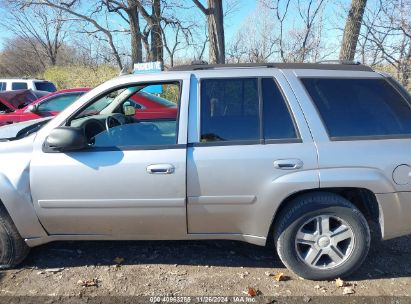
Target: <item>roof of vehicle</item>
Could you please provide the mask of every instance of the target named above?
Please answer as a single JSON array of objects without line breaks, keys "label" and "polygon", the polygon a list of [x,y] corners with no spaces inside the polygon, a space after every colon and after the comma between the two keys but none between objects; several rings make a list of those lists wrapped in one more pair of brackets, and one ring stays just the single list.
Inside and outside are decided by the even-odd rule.
[{"label": "roof of vehicle", "polygon": [[170,69],[170,71],[188,71],[199,70],[222,69],[245,68],[267,68],[290,69],[305,69],[328,70],[337,70],[360,71],[373,72],[373,69],[371,67],[354,62],[336,61],[323,61],[325,62],[311,63],[252,63],[230,64],[209,64],[205,63],[186,65],[176,66]]},{"label": "roof of vehicle", "polygon": [[50,93],[49,96],[53,95],[62,94],[60,93],[75,92],[86,92],[91,90],[93,88],[84,87],[80,87],[78,88],[74,88],[64,89],[53,92]]},{"label": "roof of vehicle", "polygon": [[26,78],[0,78],[0,82],[3,81],[19,81],[23,82],[30,81],[47,82],[51,82],[50,81],[43,79]]}]

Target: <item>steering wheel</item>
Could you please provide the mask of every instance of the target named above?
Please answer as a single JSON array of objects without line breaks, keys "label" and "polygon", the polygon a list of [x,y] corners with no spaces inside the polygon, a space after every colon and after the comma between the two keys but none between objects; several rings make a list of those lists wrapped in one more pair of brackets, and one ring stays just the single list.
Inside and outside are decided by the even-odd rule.
[{"label": "steering wheel", "polygon": [[110,129],[114,127],[122,125],[121,121],[117,118],[113,116],[108,116],[105,121],[105,126],[108,133],[110,134]]}]

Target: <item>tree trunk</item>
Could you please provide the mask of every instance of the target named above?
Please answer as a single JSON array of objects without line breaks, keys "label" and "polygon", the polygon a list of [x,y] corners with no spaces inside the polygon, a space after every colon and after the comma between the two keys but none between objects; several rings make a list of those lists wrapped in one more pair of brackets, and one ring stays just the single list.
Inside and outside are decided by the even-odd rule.
[{"label": "tree trunk", "polygon": [[160,0],[153,0],[152,3],[152,16],[153,24],[151,30],[151,60],[154,61],[158,61],[162,64],[160,65],[163,66],[163,47],[162,34],[160,25],[161,19],[161,13]]},{"label": "tree trunk", "polygon": [[339,59],[352,61],[354,59],[359,35],[362,23],[364,11],[365,9],[367,0],[352,0],[351,7],[347,19],[344,31],[343,39],[341,47]]},{"label": "tree trunk", "polygon": [[131,7],[127,12],[127,13],[129,17],[130,24],[131,44],[131,51],[132,63],[140,63],[143,61],[142,58],[142,38],[139,21],[139,17],[137,8],[135,8]]},{"label": "tree trunk", "polygon": [[224,25],[224,18],[223,13],[222,0],[208,0],[208,9],[207,20],[208,24],[209,44],[209,59],[210,63],[225,64],[225,48]]}]

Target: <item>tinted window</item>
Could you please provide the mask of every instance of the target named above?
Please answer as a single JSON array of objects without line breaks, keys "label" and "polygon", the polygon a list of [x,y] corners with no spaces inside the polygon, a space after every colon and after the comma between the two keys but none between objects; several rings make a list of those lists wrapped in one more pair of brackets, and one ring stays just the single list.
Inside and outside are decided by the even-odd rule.
[{"label": "tinted window", "polygon": [[27,83],[21,82],[13,82],[12,85],[12,90],[26,89],[28,88]]},{"label": "tinted window", "polygon": [[41,103],[38,107],[38,111],[43,112],[59,112],[63,110],[68,106],[71,104],[82,95],[82,93],[78,93],[76,94],[72,94],[61,96],[50,97],[49,99],[42,102]]},{"label": "tinted window", "polygon": [[55,92],[57,90],[54,84],[50,82],[44,81],[42,82],[35,82],[36,89],[42,91]]},{"label": "tinted window", "polygon": [[289,139],[297,137],[294,125],[287,106],[283,96],[277,85],[272,78],[264,78],[262,81],[263,107],[264,135],[264,139]]},{"label": "tinted window", "polygon": [[237,140],[255,140],[259,139],[259,104],[257,78],[239,78],[237,79],[209,79],[201,81],[201,142]]},{"label": "tinted window", "polygon": [[384,79],[317,79],[307,78],[301,80],[318,109],[328,131],[330,137],[365,136],[394,135],[411,135],[411,108],[409,103]]},{"label": "tinted window", "polygon": [[0,82],[0,91],[5,91],[6,89],[6,83],[4,82]]}]

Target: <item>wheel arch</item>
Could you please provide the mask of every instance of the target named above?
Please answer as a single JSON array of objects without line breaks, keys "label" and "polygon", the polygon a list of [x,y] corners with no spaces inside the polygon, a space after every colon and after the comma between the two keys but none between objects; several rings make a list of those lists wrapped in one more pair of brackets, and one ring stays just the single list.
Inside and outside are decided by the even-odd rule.
[{"label": "wheel arch", "polygon": [[5,175],[0,173],[0,205],[4,207],[22,238],[35,238],[47,236],[46,232],[40,223],[31,200],[30,192],[26,187],[20,188],[22,182],[21,180],[16,188]]},{"label": "wheel arch", "polygon": [[274,227],[281,213],[289,204],[292,201],[296,198],[304,194],[311,193],[313,194],[318,193],[333,193],[341,196],[349,201],[358,208],[367,220],[372,226],[373,237],[380,239],[382,238],[381,229],[381,224],[382,218],[381,209],[375,193],[368,189],[360,187],[331,187],[329,188],[318,188],[301,190],[291,194],[282,201],[274,214],[267,237],[267,245],[272,246],[274,245],[272,236],[274,232]]}]

